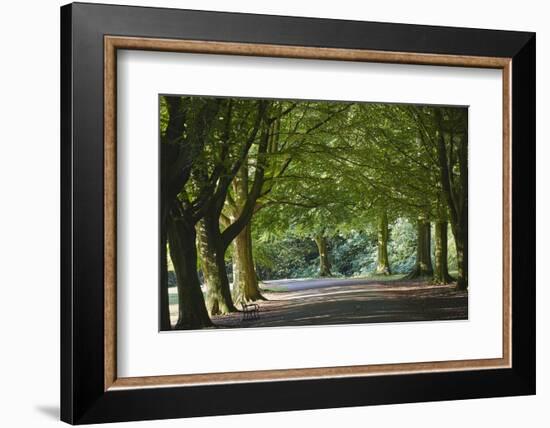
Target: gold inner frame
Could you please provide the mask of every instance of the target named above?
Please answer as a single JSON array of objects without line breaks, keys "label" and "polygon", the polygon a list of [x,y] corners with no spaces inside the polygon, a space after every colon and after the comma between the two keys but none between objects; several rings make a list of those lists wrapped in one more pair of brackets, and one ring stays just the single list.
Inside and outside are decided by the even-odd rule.
[{"label": "gold inner frame", "polygon": [[[511,58],[448,55],[311,47],[222,42],[178,40],[113,36],[104,36],[104,387],[105,391],[112,389],[210,384],[322,378],[355,377],[360,376],[505,368],[511,367],[511,277],[512,273],[511,258],[511,196],[512,176],[511,153]],[[316,368],[289,369],[159,376],[117,378],[116,355],[117,328],[116,319],[116,179],[117,175],[116,164],[116,93],[117,77],[116,70],[118,49],[272,57],[428,65],[469,67],[501,69],[503,85],[503,289],[503,322],[502,327],[503,341],[502,358],[391,364],[365,365]]]}]

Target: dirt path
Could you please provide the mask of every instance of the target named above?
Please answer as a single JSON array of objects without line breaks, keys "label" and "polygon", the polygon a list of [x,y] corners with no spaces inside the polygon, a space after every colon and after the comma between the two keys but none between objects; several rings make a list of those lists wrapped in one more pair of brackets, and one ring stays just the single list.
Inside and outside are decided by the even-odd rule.
[{"label": "dirt path", "polygon": [[264,296],[269,300],[257,302],[260,306],[260,320],[243,321],[241,313],[211,318],[217,326],[235,328],[341,324],[441,320],[453,320],[468,319],[468,303],[467,292],[457,292],[454,285],[436,286],[414,281],[402,281],[382,282],[362,280],[322,279],[324,280],[310,280],[286,281],[275,287],[273,283],[265,284],[268,289],[282,289],[286,291],[264,291]]}]

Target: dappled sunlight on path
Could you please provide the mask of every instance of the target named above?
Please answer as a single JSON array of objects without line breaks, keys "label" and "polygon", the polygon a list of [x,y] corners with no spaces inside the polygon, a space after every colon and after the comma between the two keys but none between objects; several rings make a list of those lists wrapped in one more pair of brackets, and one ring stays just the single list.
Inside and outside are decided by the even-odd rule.
[{"label": "dappled sunlight on path", "polygon": [[264,296],[269,300],[260,302],[260,320],[242,321],[242,314],[238,313],[225,316],[213,317],[213,322],[220,327],[262,327],[341,324],[445,320],[465,320],[468,316],[467,292],[455,291],[455,285],[438,286],[416,281],[398,281],[382,282],[363,280],[352,282],[348,285],[323,285],[316,287],[298,287],[296,291],[288,280],[285,285],[293,291],[264,291]]}]

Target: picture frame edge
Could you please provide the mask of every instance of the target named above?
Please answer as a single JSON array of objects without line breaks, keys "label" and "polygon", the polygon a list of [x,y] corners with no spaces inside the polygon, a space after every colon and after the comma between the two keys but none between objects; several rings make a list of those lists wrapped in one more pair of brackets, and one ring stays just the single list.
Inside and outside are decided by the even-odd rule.
[{"label": "picture frame edge", "polygon": [[[77,169],[82,161],[76,155],[81,143],[74,133],[80,125],[73,122],[75,112],[74,108],[82,95],[74,78],[75,68],[73,52],[76,48],[76,44],[74,7],[80,10],[83,4],[61,6],[61,13],[61,208],[61,420],[71,423],[84,423],[149,419],[145,414],[154,415],[154,410],[147,408],[138,413],[129,414],[127,404],[143,397],[144,391],[112,390],[111,386],[116,385],[116,380],[104,370],[98,383],[99,366],[96,362],[88,373],[93,379],[83,379],[81,371],[85,365],[80,354],[81,342],[77,337],[80,330],[92,335],[96,326],[83,324],[81,311],[86,312],[80,302],[81,295],[89,292],[89,281],[82,289],[79,281],[80,267],[74,270],[75,251],[81,251],[75,243],[80,227],[76,204],[81,204],[79,191],[90,191],[79,187],[81,181]],[[513,53],[511,67],[512,93],[511,112],[527,107],[531,115],[512,116],[511,139],[520,131],[528,136],[521,138],[533,147],[522,155],[511,143],[512,169],[521,168],[524,175],[520,183],[510,177],[512,188],[512,207],[519,201],[528,207],[521,206],[522,212],[512,211],[512,237],[518,229],[524,232],[517,248],[513,247],[511,256],[512,262],[518,257],[518,247],[529,250],[534,255],[535,224],[519,227],[520,221],[534,217],[534,211],[527,210],[534,208],[534,149],[535,71],[535,33],[514,33],[521,47]],[[533,270],[519,275],[512,270],[512,282],[521,281],[526,284],[526,295],[519,294],[517,288],[512,287],[512,367],[508,369],[495,369],[490,372],[500,384],[507,378],[510,384],[495,393],[504,395],[508,392],[515,391],[516,395],[534,394],[536,390],[535,381],[535,351],[534,322],[535,308],[534,256],[531,261],[525,264]],[[200,408],[192,410],[184,406],[183,410],[172,409],[165,417],[197,416],[192,412],[202,410],[204,414],[225,414],[233,412],[224,407],[210,413]],[[303,408],[339,407],[343,405],[377,404],[366,399],[360,403],[352,400],[346,404],[333,397],[333,402],[306,403]],[[294,409],[288,403],[280,402],[265,410],[258,405],[250,410],[235,409],[235,413]],[[212,388],[220,391],[232,385],[191,387],[196,391]],[[518,197],[518,187],[521,183],[521,188],[531,190],[528,196]],[[357,386],[358,377],[351,379],[335,379],[337,384],[347,381]],[[524,90],[518,93],[519,77],[529,80],[521,85]],[[106,5],[86,5],[86,9],[98,10]],[[110,346],[103,337],[102,355]],[[520,338],[520,344],[513,339],[526,332],[527,338]],[[467,377],[479,372],[474,370],[461,373]],[[316,380],[294,380],[298,385]],[[443,395],[441,399],[458,399],[469,397],[459,396],[447,398]],[[127,403],[120,409],[115,409],[115,403]],[[192,400],[198,395],[183,393]],[[101,277],[111,274],[101,269]],[[175,388],[165,388],[164,396]],[[521,306],[514,305],[515,298],[520,300]],[[520,307],[523,314],[516,313]],[[251,20],[255,15],[247,15]],[[98,200],[93,190],[94,200]],[[103,232],[100,240],[105,239]]]}]

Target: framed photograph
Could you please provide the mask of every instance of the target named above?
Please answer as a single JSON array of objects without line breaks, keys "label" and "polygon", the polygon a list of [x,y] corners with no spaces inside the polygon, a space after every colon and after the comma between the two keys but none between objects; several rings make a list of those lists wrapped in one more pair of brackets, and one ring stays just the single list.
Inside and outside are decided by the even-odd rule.
[{"label": "framed photograph", "polygon": [[534,33],[75,3],[61,7],[61,190],[62,194],[61,337],[61,419],[76,424],[535,394],[535,37]]}]

